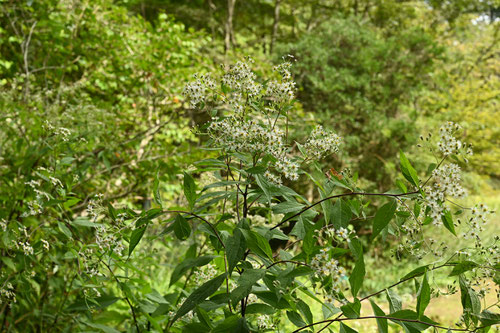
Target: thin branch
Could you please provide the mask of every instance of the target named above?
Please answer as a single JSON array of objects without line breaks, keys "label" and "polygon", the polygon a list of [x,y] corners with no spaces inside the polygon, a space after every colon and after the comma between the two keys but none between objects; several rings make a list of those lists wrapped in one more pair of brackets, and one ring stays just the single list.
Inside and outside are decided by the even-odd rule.
[{"label": "thin branch", "polygon": [[385,319],[395,321],[404,322],[408,322],[421,324],[436,328],[449,330],[450,331],[473,332],[475,332],[484,327],[478,327],[473,330],[466,329],[452,328],[442,326],[415,319],[406,319],[398,318],[387,316],[363,316],[365,317],[351,318],[337,318],[326,320],[321,321],[306,325],[292,332],[293,333],[299,332],[308,328],[325,323],[329,323],[345,321],[353,320],[376,319]]},{"label": "thin branch", "polygon": [[282,263],[293,263],[293,264],[305,266],[310,267],[308,264],[302,262],[290,260],[279,260],[281,261],[277,261],[266,267],[267,270],[275,265]]},{"label": "thin branch", "polygon": [[414,191],[412,192],[403,193],[399,194],[379,193],[374,193],[354,192],[346,193],[330,196],[314,203],[304,208],[297,213],[287,218],[271,228],[270,230],[277,228],[285,223],[302,214],[306,211],[323,202],[331,199],[338,198],[346,196],[375,196],[398,197],[416,194],[420,191]]}]

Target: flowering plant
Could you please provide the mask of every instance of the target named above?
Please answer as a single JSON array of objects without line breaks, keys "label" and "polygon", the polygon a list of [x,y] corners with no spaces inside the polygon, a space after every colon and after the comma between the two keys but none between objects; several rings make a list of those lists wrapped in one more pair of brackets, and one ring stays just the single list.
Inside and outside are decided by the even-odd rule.
[{"label": "flowering plant", "polygon": [[[420,175],[404,154],[400,152],[400,167],[403,180],[396,180],[397,189],[383,193],[366,192],[358,184],[357,174],[352,175],[348,170],[323,172],[318,161],[342,150],[342,137],[330,130],[317,125],[303,141],[292,141],[288,115],[295,107],[295,89],[288,60],[275,67],[275,78],[261,81],[251,69],[251,58],[226,68],[225,74],[217,80],[207,75],[199,75],[186,86],[185,93],[192,107],[208,113],[211,119],[198,130],[216,156],[195,163],[195,170],[183,173],[183,197],[177,208],[167,204],[162,196],[159,179],[155,183],[153,208],[137,212],[127,207],[117,208],[98,194],[88,199],[85,212],[72,220],[67,217],[68,208],[79,203],[70,194],[79,181],[62,170],[55,178],[55,171],[37,167],[37,177],[26,183],[28,194],[21,218],[28,219],[48,211],[58,220],[58,231],[52,231],[53,237],[66,237],[67,244],[49,242],[33,233],[38,227],[28,229],[16,221],[15,232],[4,233],[3,240],[8,255],[26,258],[24,265],[30,267],[40,258],[53,266],[54,275],[65,260],[71,262],[76,272],[71,280],[63,283],[84,294],[64,311],[87,311],[75,319],[79,324],[107,331],[114,329],[86,318],[121,300],[130,316],[117,315],[128,331],[215,332],[252,332],[275,331],[294,324],[294,332],[331,330],[355,333],[349,322],[375,318],[380,332],[388,332],[389,324],[401,326],[406,332],[420,332],[429,328],[471,332],[487,330],[499,322],[499,315],[491,310],[498,304],[481,304],[488,290],[483,287],[492,281],[498,285],[499,254],[497,240],[482,241],[481,234],[491,212],[483,203],[467,208],[454,201],[467,194],[461,184],[460,165],[472,151],[471,147],[458,139],[460,125],[448,123],[441,127],[437,144],[432,136],[421,137],[422,144],[435,154],[436,162],[429,165],[426,176]],[[190,246],[169,276],[168,293],[159,293],[147,283],[149,256],[138,257],[138,248],[149,245],[144,240],[147,231],[174,237]],[[422,264],[379,291],[366,288],[369,269],[364,261],[368,243],[389,241],[398,257],[417,258]],[[426,316],[425,312],[432,298],[454,293],[460,290],[463,311],[456,325],[449,327]],[[455,251],[448,251],[449,244],[435,242],[429,234],[448,231],[453,237],[468,239],[470,244]],[[13,275],[2,276],[1,300],[10,306],[17,302]],[[395,287],[415,281],[416,304],[403,304]],[[65,128],[56,128],[47,123],[46,128],[53,138],[61,137],[61,145],[79,144]],[[314,201],[299,192],[298,181],[310,181],[316,186],[318,199]],[[445,271],[455,282],[445,291],[441,290],[437,271]],[[370,225],[368,239],[355,226],[355,221]],[[54,326],[60,318],[68,292],[53,317]],[[388,310],[376,303],[382,294],[387,295]],[[14,223],[4,220],[0,226],[14,231]],[[373,314],[361,309],[366,300],[371,303]],[[54,257],[55,245],[68,252]],[[17,269],[13,261],[3,258],[4,265]],[[79,226],[92,231],[79,233]]]},{"label": "flowering plant", "polygon": [[[286,61],[274,69],[278,78],[259,82],[251,69],[251,58],[234,64],[217,82],[208,75],[199,76],[186,87],[185,93],[194,108],[207,111],[212,119],[199,131],[209,137],[208,145],[220,154],[217,158],[199,161],[196,173],[210,173],[214,180],[198,191],[193,176],[184,173],[184,190],[189,209],[161,212],[177,214],[170,226],[179,239],[185,239],[192,234],[201,253],[207,246],[214,257],[186,259],[175,269],[188,272],[181,292],[186,292],[186,286],[193,288],[179,307],[174,303],[167,327],[219,331],[249,331],[274,330],[284,324],[276,314],[283,313],[297,327],[294,332],[312,330],[319,326],[321,332],[334,323],[340,324],[340,332],[355,332],[347,325],[350,320],[376,319],[380,332],[387,332],[389,321],[409,332],[419,332],[429,328],[468,331],[484,330],[498,322],[499,315],[489,311],[493,305],[482,307],[480,301],[484,294],[475,287],[491,279],[498,283],[499,254],[496,237],[491,243],[483,244],[480,234],[490,212],[483,203],[470,208],[459,206],[453,199],[465,196],[458,164],[447,162],[451,159],[464,162],[473,149],[456,138],[461,126],[450,122],[441,127],[437,144],[436,163],[429,165],[427,177],[423,180],[402,151],[400,155],[400,168],[405,181],[397,180],[397,189],[384,193],[368,193],[357,186],[357,177],[344,172],[318,176],[307,170],[318,168],[320,158],[339,152],[342,141],[340,136],[318,125],[304,142],[292,142],[289,138],[288,112],[294,109],[295,90],[290,71],[291,61]],[[353,220],[373,220],[370,241],[391,239],[397,243],[397,251],[427,262],[384,289],[370,293],[362,288],[366,273],[363,242],[352,225]],[[430,319],[424,314],[431,298],[457,291],[452,285],[447,293],[440,290],[433,272],[446,269],[458,281],[463,311],[457,327],[446,327]],[[453,236],[472,240],[476,245],[448,254],[447,244],[439,244],[429,237],[428,228],[433,232],[449,231]],[[404,308],[393,287],[411,280],[415,280],[417,300],[415,309]],[[317,186],[320,199],[313,203],[291,188],[300,177],[309,178]],[[385,202],[373,216],[368,216],[370,198],[379,198]],[[391,309],[385,312],[375,302],[375,296],[386,294]],[[370,300],[373,310],[372,316],[361,313],[361,303]],[[313,314],[309,302],[317,302],[322,308],[322,314]],[[434,153],[433,141],[430,135],[421,141]],[[277,239],[283,242],[281,248],[273,246]],[[202,224],[195,230],[190,225]]]}]

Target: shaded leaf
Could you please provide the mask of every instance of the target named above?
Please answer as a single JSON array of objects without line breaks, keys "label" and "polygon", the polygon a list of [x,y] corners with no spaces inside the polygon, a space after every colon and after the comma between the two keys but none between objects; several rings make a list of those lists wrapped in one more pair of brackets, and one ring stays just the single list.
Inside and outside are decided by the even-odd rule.
[{"label": "shaded leaf", "polygon": [[193,309],[196,305],[200,303],[217,291],[225,279],[227,274],[224,273],[212,279],[205,283],[197,289],[186,299],[177,312],[170,323],[170,326],[179,318],[183,316]]}]

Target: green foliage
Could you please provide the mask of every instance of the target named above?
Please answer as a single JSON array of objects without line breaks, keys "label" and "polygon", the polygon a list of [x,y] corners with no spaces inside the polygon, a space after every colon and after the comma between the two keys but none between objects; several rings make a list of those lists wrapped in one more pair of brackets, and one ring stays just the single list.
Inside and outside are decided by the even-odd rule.
[{"label": "green foliage", "polygon": [[314,118],[326,126],[334,128],[345,135],[346,149],[350,157],[349,166],[363,166],[366,170],[362,176],[379,182],[386,173],[381,166],[387,158],[392,157],[400,149],[404,149],[414,142],[415,128],[412,124],[418,115],[411,105],[413,99],[427,83],[435,60],[442,51],[430,35],[418,28],[392,32],[391,36],[384,36],[382,32],[368,22],[354,17],[335,18],[323,23],[311,32],[303,35],[297,41],[282,46],[279,52],[283,54],[292,53],[297,59],[294,74],[301,89],[298,95],[306,111],[315,112]]},{"label": "green foliage", "polygon": [[[496,98],[498,94],[497,24],[473,19],[499,4],[493,1],[426,2],[298,0],[236,0],[232,31],[228,35],[229,1],[131,0],[45,1],[0,1],[0,231],[0,332],[82,331],[127,332],[221,332],[318,331],[363,332],[363,320],[371,317],[362,305],[370,301],[379,332],[387,333],[390,327],[400,327],[406,332],[421,332],[434,327],[486,332],[499,322],[498,303],[491,304],[483,283],[499,284],[498,239],[482,240],[481,231],[491,212],[484,204],[469,207],[463,199],[458,165],[496,177]],[[430,320],[431,299],[459,292],[463,315],[458,325]],[[444,131],[420,141],[431,150],[407,153],[420,127],[431,129],[440,118],[465,120],[464,131]],[[272,72],[264,53],[295,54],[297,62],[277,65]],[[463,133],[468,143],[443,156],[440,146]],[[247,59],[230,67],[229,60],[242,52],[257,54],[256,64]],[[470,140],[477,148],[475,155],[464,155]],[[214,81],[220,71],[211,63],[221,63],[225,78]],[[431,237],[452,232],[441,244]],[[230,47],[222,50],[224,36],[230,37]],[[202,73],[186,86],[189,77],[196,72]],[[415,294],[415,301],[408,301],[403,293]],[[316,121],[325,125],[309,131]],[[446,252],[450,243],[459,250]],[[396,168],[398,150],[400,171]]]}]

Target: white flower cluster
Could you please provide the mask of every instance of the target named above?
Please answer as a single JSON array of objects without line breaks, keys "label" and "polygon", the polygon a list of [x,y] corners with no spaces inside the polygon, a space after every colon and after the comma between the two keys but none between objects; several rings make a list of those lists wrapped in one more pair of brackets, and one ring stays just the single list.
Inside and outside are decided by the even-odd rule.
[{"label": "white flower cluster", "polygon": [[12,303],[16,303],[17,301],[15,292],[13,287],[11,283],[9,283],[11,282],[7,283],[5,287],[3,285],[0,289],[0,304],[5,300],[9,303],[14,302]]},{"label": "white flower cluster", "polygon": [[310,136],[304,146],[305,149],[308,156],[314,157],[316,159],[320,159],[326,155],[338,152],[342,140],[339,136],[334,133],[325,130],[322,126],[318,125],[311,133]]},{"label": "white flower cluster", "polygon": [[79,254],[79,263],[81,262],[83,265],[85,269],[85,273],[92,277],[100,275],[97,264],[94,260],[94,254],[92,249],[87,249],[84,251],[80,250],[78,254]]},{"label": "white flower cluster", "polygon": [[[273,128],[250,121],[241,120],[239,117],[231,117],[222,119],[214,117],[208,128],[208,132],[213,141],[214,145],[221,147],[226,151],[231,151],[246,152],[254,154],[263,153],[273,156],[275,160],[272,164],[273,167],[287,178],[293,181],[298,179],[298,164],[292,161],[286,154],[286,147],[284,144],[284,132],[280,129],[275,127]],[[266,174],[267,179],[276,184],[281,184],[281,178],[268,171]]]},{"label": "white flower cluster", "polygon": [[281,82],[277,80],[272,80],[268,82],[266,90],[266,95],[270,97],[275,103],[279,104],[288,102],[294,99],[295,95],[295,83],[292,79],[291,72],[290,74],[291,62],[285,62],[273,68],[281,75]]},{"label": "white flower cluster", "polygon": [[469,222],[469,230],[462,235],[466,238],[471,238],[479,240],[479,233],[484,230],[483,226],[487,223],[490,212],[487,206],[483,204],[479,204],[472,207],[471,212],[471,216]]},{"label": "white flower cluster", "polygon": [[35,254],[34,253],[34,250],[30,243],[27,241],[25,242],[19,242],[18,244],[23,250],[26,256]]},{"label": "white flower cluster", "polygon": [[[269,80],[265,89],[256,80],[256,76],[250,66],[253,61],[249,58],[244,61],[240,61],[229,68],[220,80],[221,91],[214,89],[220,85],[207,76],[198,76],[195,81],[188,84],[185,89],[185,95],[190,99],[193,106],[197,106],[211,95],[218,109],[228,113],[212,116],[207,132],[213,145],[222,149],[226,152],[248,153],[260,157],[271,157],[265,177],[271,182],[278,185],[282,184],[282,176],[292,181],[298,180],[299,165],[290,155],[290,150],[286,142],[286,132],[280,128],[283,107],[295,98],[295,87],[290,70],[292,64],[287,61],[273,68],[282,77],[278,80]],[[319,127],[314,131],[306,146],[313,157],[337,151],[341,140],[338,136]],[[260,104],[262,108],[255,106]]]},{"label": "white flower cluster", "polygon": [[217,274],[217,270],[215,265],[209,263],[196,271],[194,274],[194,280],[196,285],[200,285],[215,277]]},{"label": "white flower cluster", "polygon": [[[458,153],[458,151],[465,145],[461,141],[456,139],[453,135],[455,132],[461,129],[461,126],[452,122],[448,122],[439,129],[440,140],[438,143],[438,147],[441,152],[446,156],[454,153]],[[472,149],[468,148],[466,153],[472,156]]]},{"label": "white flower cluster", "polygon": [[452,163],[434,170],[432,174],[435,182],[432,187],[428,186],[424,189],[426,193],[426,200],[427,204],[431,209],[430,217],[431,217],[434,225],[441,225],[441,217],[444,210],[443,203],[447,197],[460,198],[466,195],[465,189],[461,186],[460,181],[461,181],[460,168],[458,165]]},{"label": "white flower cluster", "polygon": [[253,63],[253,59],[247,57],[247,61],[238,61],[235,65],[231,66],[229,70],[222,78],[222,83],[235,92],[232,93],[236,96],[235,100],[240,100],[244,97],[253,98],[258,96],[262,88],[260,84],[255,81],[256,75],[252,71],[249,65]]},{"label": "white flower cluster", "polygon": [[100,212],[104,210],[103,206],[102,208],[102,204],[103,194],[98,193],[94,198],[89,200],[86,210],[87,214],[95,221],[98,217]]},{"label": "white flower cluster", "polygon": [[[348,242],[350,241],[349,236],[351,233],[354,233],[354,231],[350,231],[343,227],[339,227],[341,228],[337,229],[332,225],[328,225],[325,230],[326,234],[330,236],[331,237],[336,237],[342,241],[346,241]],[[318,230],[319,233],[322,230]]]},{"label": "white flower cluster", "polygon": [[346,277],[346,271],[344,267],[338,265],[338,261],[330,257],[326,249],[321,249],[319,254],[315,255],[310,264],[313,269],[315,269],[318,275],[331,275],[332,279],[332,289],[336,292],[340,292],[340,284],[342,279]]},{"label": "white flower cluster", "polygon": [[1,230],[5,232],[7,229],[8,223],[5,219],[1,219],[0,222],[0,228],[3,229]]},{"label": "white flower cluster", "polygon": [[268,329],[272,329],[274,326],[272,322],[272,318],[268,315],[267,315],[264,314],[257,317],[257,325],[259,329],[263,330]]},{"label": "white flower cluster", "polygon": [[457,198],[465,197],[466,193],[464,189],[460,184],[461,180],[460,167],[457,165],[452,163],[437,169],[435,169],[432,173],[435,182],[433,187],[444,195]]},{"label": "white flower cluster", "polygon": [[210,91],[215,89],[215,82],[207,75],[201,75],[195,74],[194,76],[195,80],[187,84],[184,91],[184,95],[188,98],[193,106],[197,106],[201,103],[205,102]]},{"label": "white flower cluster", "polygon": [[116,253],[121,255],[121,254],[125,249],[125,247],[118,237],[111,231],[104,227],[104,225],[102,225],[98,227],[97,226],[95,236],[96,244],[98,245],[100,250],[112,250]]}]

